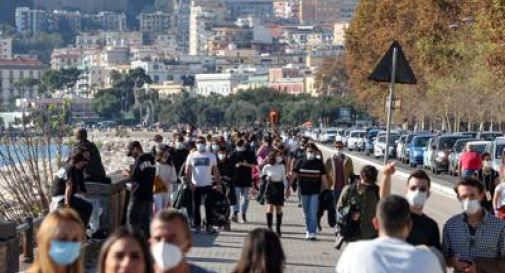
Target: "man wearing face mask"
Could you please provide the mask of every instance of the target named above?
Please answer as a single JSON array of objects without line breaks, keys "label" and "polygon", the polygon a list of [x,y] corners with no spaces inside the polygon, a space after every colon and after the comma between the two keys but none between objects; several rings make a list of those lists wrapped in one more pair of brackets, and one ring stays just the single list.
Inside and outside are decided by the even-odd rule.
[{"label": "man wearing face mask", "polygon": [[298,188],[298,179],[295,178],[294,172],[294,168],[297,166],[298,162],[305,158],[306,154],[305,149],[308,143],[308,138],[304,137],[302,137],[297,148],[292,154],[291,152],[291,159],[289,165],[289,173],[288,177],[290,178],[292,187],[293,187],[293,191],[298,191],[297,196],[298,194],[298,207],[302,207],[302,200],[300,192]]},{"label": "man wearing face mask", "polygon": [[456,184],[455,190],[463,212],[452,217],[444,225],[443,232],[442,249],[448,266],[454,268],[455,273],[465,272],[470,273],[477,273],[476,262],[477,258],[505,259],[505,222],[494,217],[481,208],[481,200],[485,197],[484,186],[477,180],[471,177],[466,177]]},{"label": "man wearing face mask", "polygon": [[344,146],[342,141],[337,141],[335,145],[336,153],[332,157],[327,160],[327,165],[332,165],[332,171],[331,176],[333,183],[333,187],[332,189],[336,200],[338,200],[344,186],[348,185],[350,183],[350,179],[354,174],[354,169],[352,159],[345,155],[343,151]]},{"label": "man wearing face mask", "polygon": [[237,199],[236,203],[234,207],[234,212],[232,219],[235,223],[237,220],[239,211],[241,214],[240,223],[245,223],[247,220],[246,216],[249,200],[249,191],[252,185],[252,170],[257,164],[256,158],[253,152],[247,149],[245,143],[243,139],[239,139],[236,143],[236,151],[231,154],[230,159],[233,166],[235,166],[235,195]]},{"label": "man wearing face mask", "polygon": [[[425,245],[430,247],[434,247],[441,251],[440,238],[440,234],[438,224],[431,218],[424,214],[423,209],[428,198],[429,199],[431,182],[429,177],[424,170],[416,170],[407,178],[407,189],[406,198],[410,205],[411,216],[413,225],[410,233],[406,240],[409,243],[415,246],[420,245]],[[390,194],[391,182],[391,178],[395,171],[395,164],[393,163],[386,165],[383,172],[383,179],[380,188],[380,195],[382,199]]]},{"label": "man wearing face mask", "polygon": [[151,149],[151,154],[152,154],[154,158],[162,148],[163,144],[163,137],[161,135],[157,134],[158,135],[155,135],[153,139],[154,143],[153,147]]},{"label": "man wearing face mask", "polygon": [[[211,219],[211,214],[210,205],[207,201],[207,196],[212,192],[213,174],[215,179],[216,184],[220,184],[220,174],[217,165],[217,160],[215,155],[206,151],[206,140],[202,137],[197,137],[196,148],[197,150],[189,155],[186,162],[186,168],[185,173],[188,180],[192,182],[193,191],[194,207],[193,205],[194,224],[196,232],[200,232],[202,219],[201,220],[200,208],[203,203],[205,209],[206,219]],[[216,232],[207,221],[207,225],[206,229],[209,234],[214,234]]]},{"label": "man wearing face mask", "polygon": [[342,254],[336,267],[336,273],[372,273],[379,272],[412,273],[422,272],[429,273],[443,273],[442,268],[436,256],[429,249],[417,248],[405,242],[412,226],[412,221],[408,202],[400,196],[392,195],[380,201],[377,207],[376,212],[377,217],[373,218],[373,224],[379,231],[379,238],[361,241],[349,244]]},{"label": "man wearing face mask", "polygon": [[[478,177],[481,182],[485,187],[486,194],[486,198],[484,199],[485,203],[491,203],[497,185],[500,184],[500,177],[498,172],[493,169],[493,162],[489,153],[484,153],[481,155],[482,161],[482,167],[478,173]],[[489,192],[489,198],[487,195]]]},{"label": "man wearing face mask", "polygon": [[316,154],[317,148],[315,144],[312,143],[307,145],[306,152],[306,158],[299,161],[293,171],[296,178],[299,182],[302,203],[305,219],[307,232],[306,233],[306,239],[311,240],[316,240],[317,224],[317,212],[319,204],[319,195],[323,189],[327,188],[326,170],[324,165],[321,160],[316,159]]},{"label": "man wearing face mask", "polygon": [[210,273],[212,272],[196,265],[189,263],[186,257],[192,246],[192,239],[188,221],[186,217],[178,211],[171,209],[167,209],[159,212],[154,218],[151,224],[151,236],[149,240],[152,255],[154,262],[154,269],[155,273]]},{"label": "man wearing face mask", "polygon": [[176,173],[179,174],[183,165],[185,162],[189,154],[189,150],[187,146],[185,145],[183,136],[179,134],[175,135],[174,136],[174,149],[172,158],[174,166],[176,170]]}]

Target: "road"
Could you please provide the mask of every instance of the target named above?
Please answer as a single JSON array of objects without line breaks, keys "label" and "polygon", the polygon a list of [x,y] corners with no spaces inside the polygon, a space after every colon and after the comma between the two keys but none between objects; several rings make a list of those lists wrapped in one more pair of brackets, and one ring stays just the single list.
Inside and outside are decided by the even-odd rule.
[{"label": "road", "polygon": [[[334,272],[334,268],[342,252],[333,249],[334,235],[334,230],[328,227],[326,218],[322,217],[323,230],[318,236],[319,240],[315,242],[305,241],[304,236],[305,230],[302,210],[296,206],[296,198],[291,196],[284,209],[284,221],[282,242],[287,259],[286,272],[295,273],[327,273]],[[216,237],[202,234],[193,234],[194,246],[189,256],[191,261],[217,272],[230,272],[240,255],[243,242],[247,232],[257,227],[265,227],[265,219],[264,208],[255,201],[251,200],[247,224],[233,224],[230,232],[221,231]],[[434,181],[434,188],[429,199],[425,210],[427,214],[436,220],[441,229],[444,222],[450,217],[460,211],[460,207],[451,189],[447,187],[453,181],[445,182],[438,176]],[[392,192],[398,194],[404,194],[406,190],[406,181],[409,173],[401,168],[392,178]],[[351,153],[357,174],[361,167],[367,164],[374,164],[379,167],[378,162],[367,157]],[[333,149],[321,146],[325,159],[333,153]]]}]

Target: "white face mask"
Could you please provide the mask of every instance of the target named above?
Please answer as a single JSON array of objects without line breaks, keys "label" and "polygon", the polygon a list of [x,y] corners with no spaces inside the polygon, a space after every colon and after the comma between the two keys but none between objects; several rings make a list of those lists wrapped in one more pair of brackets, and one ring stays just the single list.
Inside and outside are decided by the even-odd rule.
[{"label": "white face mask", "polygon": [[179,150],[184,148],[184,143],[177,141],[175,144],[175,148]]},{"label": "white face mask", "polygon": [[276,157],[276,163],[280,164],[281,163],[283,162],[283,157]]},{"label": "white face mask", "polygon": [[211,146],[213,151],[218,151],[219,150],[219,146],[216,144],[212,144],[212,146]]},{"label": "white face mask", "polygon": [[206,147],[205,144],[196,144],[197,151],[202,153],[206,151]]},{"label": "white face mask", "polygon": [[173,244],[163,242],[159,242],[151,247],[151,252],[156,265],[159,268],[164,272],[168,271],[174,268],[182,262],[183,256],[181,249],[177,246]]},{"label": "white face mask", "polygon": [[467,214],[473,214],[478,213],[481,208],[480,202],[479,200],[475,200],[465,199],[461,201],[463,211]]},{"label": "white face mask", "polygon": [[236,149],[238,152],[242,152],[246,150],[246,148],[242,146],[241,147],[237,147]]},{"label": "white face mask", "polygon": [[418,208],[422,208],[426,202],[426,201],[428,197],[428,192],[422,192],[418,190],[414,191],[409,190],[407,193],[406,198],[411,206]]},{"label": "white face mask", "polygon": [[487,168],[492,169],[493,167],[493,161],[487,160],[488,161],[483,161],[483,166]]},{"label": "white face mask", "polygon": [[222,161],[226,159],[226,154],[218,153],[218,159]]}]

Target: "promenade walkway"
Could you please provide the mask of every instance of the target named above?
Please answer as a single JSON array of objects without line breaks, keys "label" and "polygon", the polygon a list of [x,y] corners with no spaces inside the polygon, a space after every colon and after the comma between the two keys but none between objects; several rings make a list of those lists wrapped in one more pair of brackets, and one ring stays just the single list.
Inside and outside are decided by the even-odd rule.
[{"label": "promenade walkway", "polygon": [[[281,239],[287,259],[287,263],[286,272],[295,273],[326,273],[333,272],[340,253],[333,248],[334,238],[334,229],[328,227],[325,215],[322,220],[323,231],[318,236],[318,241],[309,241],[304,238],[305,234],[305,227],[302,209],[297,207],[297,197],[292,195],[284,208],[284,214],[283,233]],[[194,245],[190,255],[190,260],[209,269],[219,272],[227,273],[231,271],[236,263],[240,255],[244,239],[248,232],[258,227],[266,227],[266,223],[264,207],[259,205],[255,200],[251,200],[248,215],[248,223],[244,224],[239,224],[233,223],[230,232],[222,231],[216,236],[211,236],[204,233],[200,234],[193,234]]]}]

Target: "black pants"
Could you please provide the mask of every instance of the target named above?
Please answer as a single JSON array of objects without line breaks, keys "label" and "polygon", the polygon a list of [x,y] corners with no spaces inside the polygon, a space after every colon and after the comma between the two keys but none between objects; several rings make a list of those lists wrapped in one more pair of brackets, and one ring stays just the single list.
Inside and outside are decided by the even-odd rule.
[{"label": "black pants", "polygon": [[127,224],[135,228],[140,230],[146,238],[149,238],[149,227],[151,219],[153,208],[153,201],[134,200],[130,200],[128,207],[127,214]]},{"label": "black pants", "polygon": [[201,217],[200,208],[202,204],[203,203],[205,210],[205,214],[208,224],[211,216],[210,203],[209,205],[207,196],[211,193],[212,189],[212,186],[204,186],[202,187],[195,187],[195,190],[193,195],[193,199],[194,205],[193,204],[194,214],[193,212],[194,220],[194,226],[198,228],[201,227],[201,223],[202,221]]}]

